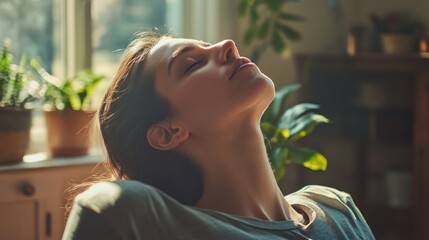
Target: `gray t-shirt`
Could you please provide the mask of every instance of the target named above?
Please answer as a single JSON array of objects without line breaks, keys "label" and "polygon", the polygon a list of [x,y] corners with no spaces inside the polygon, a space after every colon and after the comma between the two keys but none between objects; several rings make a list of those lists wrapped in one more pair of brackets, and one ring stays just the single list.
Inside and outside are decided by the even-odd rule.
[{"label": "gray t-shirt", "polygon": [[220,212],[183,205],[159,190],[155,188],[137,181],[116,181],[95,184],[76,198],[63,235],[63,240],[74,239],[84,240],[89,239],[186,239],[231,239],[235,240],[246,239],[363,239],[374,239],[372,232],[358,209],[353,202],[349,194],[328,187],[318,186],[308,186],[284,197],[298,211],[305,214],[309,223],[305,225],[296,221],[270,221],[253,218],[236,216]]}]

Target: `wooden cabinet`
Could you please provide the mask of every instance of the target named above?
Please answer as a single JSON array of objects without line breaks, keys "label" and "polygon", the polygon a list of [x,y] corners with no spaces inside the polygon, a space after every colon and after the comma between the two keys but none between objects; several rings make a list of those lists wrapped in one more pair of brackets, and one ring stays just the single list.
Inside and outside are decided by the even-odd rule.
[{"label": "wooden cabinet", "polygon": [[[348,188],[373,230],[377,239],[423,239],[429,235],[429,83],[429,54],[390,55],[374,54],[363,54],[353,56],[340,55],[297,56],[296,61],[299,72],[299,80],[303,85],[300,101],[313,102],[321,105],[321,112],[333,121],[328,126],[317,129],[309,143],[327,155],[330,164],[327,173],[304,173],[302,179],[307,184],[315,183],[314,179],[324,181],[320,183],[340,188]],[[409,204],[392,204],[387,198],[389,187],[385,181],[387,173],[393,169],[398,169],[398,165],[402,171],[408,171],[411,184],[407,187]],[[393,190],[398,190],[404,181],[393,185]]]},{"label": "wooden cabinet", "polygon": [[80,183],[93,174],[101,172],[101,166],[97,167],[101,157],[97,156],[90,156],[81,158],[41,160],[31,163],[25,162],[14,165],[8,165],[0,166],[0,239],[28,240],[56,240],[61,239],[62,233],[65,226],[65,207],[67,199],[67,194],[66,189],[76,183]]}]

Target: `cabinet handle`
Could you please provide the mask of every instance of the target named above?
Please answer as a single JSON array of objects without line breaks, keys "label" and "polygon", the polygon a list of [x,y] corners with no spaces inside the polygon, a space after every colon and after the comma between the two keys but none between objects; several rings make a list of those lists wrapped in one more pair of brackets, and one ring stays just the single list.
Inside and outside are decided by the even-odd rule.
[{"label": "cabinet handle", "polygon": [[22,184],[21,183],[20,189],[23,194],[28,197],[30,197],[34,195],[36,191],[35,187],[30,183],[26,182]]},{"label": "cabinet handle", "polygon": [[45,235],[49,237],[50,235],[51,237],[52,229],[52,216],[50,212],[47,212],[45,216],[45,225],[46,223],[45,231]]}]

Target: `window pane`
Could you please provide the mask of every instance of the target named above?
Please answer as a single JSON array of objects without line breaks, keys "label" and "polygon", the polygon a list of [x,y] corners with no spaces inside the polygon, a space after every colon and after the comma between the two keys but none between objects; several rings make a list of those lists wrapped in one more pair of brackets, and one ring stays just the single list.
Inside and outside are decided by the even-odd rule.
[{"label": "window pane", "polygon": [[[0,0],[0,42],[2,47],[4,41],[8,38],[11,42],[11,51],[15,58],[16,64],[24,52],[29,58],[36,57],[47,71],[52,73],[56,61],[57,55],[56,47],[59,46],[56,36],[59,22],[58,15],[58,0]],[[28,153],[34,153],[46,150],[46,132],[44,126],[44,121],[42,112],[40,108],[33,109],[33,116],[31,132],[31,141]]]},{"label": "window pane", "polygon": [[134,33],[157,28],[161,32],[165,32],[166,26],[166,1],[142,0],[93,0],[92,5],[93,37],[92,35],[93,47],[93,68],[95,72],[107,74],[110,77],[115,70],[122,54]]},{"label": "window pane", "polygon": [[6,38],[12,41],[11,49],[16,58],[20,57],[22,53],[26,53],[30,57],[38,57],[48,71],[51,72],[54,59],[53,32],[53,1],[45,0],[4,0],[0,2],[0,40],[2,45]]}]

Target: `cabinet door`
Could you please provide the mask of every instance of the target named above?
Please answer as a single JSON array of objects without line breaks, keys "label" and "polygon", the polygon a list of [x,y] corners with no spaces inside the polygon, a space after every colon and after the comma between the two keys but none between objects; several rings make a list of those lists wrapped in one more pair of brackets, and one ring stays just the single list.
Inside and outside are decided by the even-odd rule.
[{"label": "cabinet door", "polygon": [[37,202],[33,200],[27,200],[29,201],[24,201],[8,202],[0,203],[0,235],[2,239],[27,240],[35,240],[37,235],[36,230],[37,208]]}]

